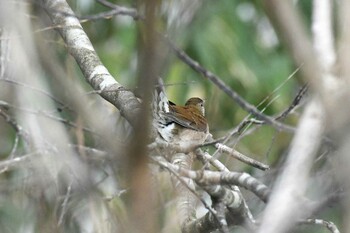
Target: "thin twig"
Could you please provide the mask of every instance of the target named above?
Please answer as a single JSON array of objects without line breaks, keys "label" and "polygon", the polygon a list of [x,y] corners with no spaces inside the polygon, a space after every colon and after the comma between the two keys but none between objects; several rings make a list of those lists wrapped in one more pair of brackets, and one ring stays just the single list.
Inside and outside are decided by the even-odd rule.
[{"label": "thin twig", "polygon": [[50,93],[46,91],[39,88],[34,87],[30,85],[23,83],[19,81],[14,80],[6,78],[1,78],[0,81],[2,81],[17,85],[17,86],[21,86],[27,89],[30,89],[45,95],[57,103],[63,106],[65,105],[64,103]]},{"label": "thin twig", "polygon": [[[53,120],[61,122],[71,127],[75,128],[79,127],[75,123],[63,118],[61,118],[51,114],[44,111],[34,110],[26,108],[20,107],[15,106],[4,101],[0,101],[0,107],[3,107],[9,109],[11,108],[23,111],[23,112],[36,115],[40,115]],[[82,127],[82,130],[97,135],[97,133],[93,131],[93,130],[86,127]],[[20,126],[19,130],[23,129]],[[1,113],[1,108],[0,110],[0,115]],[[15,123],[14,127],[16,125]]]},{"label": "thin twig", "polygon": [[17,157],[12,159],[1,161],[0,162],[0,170],[2,170],[6,168],[8,169],[16,166],[23,163],[28,161],[34,154],[38,154],[35,152],[33,152],[20,157]]},{"label": "thin twig", "polygon": [[102,5],[103,5],[109,8],[113,9],[118,7],[119,6],[115,4],[105,0],[95,0]]},{"label": "thin twig", "polygon": [[29,142],[30,142],[28,133],[9,115],[4,111],[3,111],[1,107],[5,108],[3,109],[7,109],[11,106],[6,103],[7,102],[1,101],[0,102],[0,116],[2,116],[14,129],[17,133],[19,135],[21,135],[26,143],[29,144]]},{"label": "thin twig", "polygon": [[279,0],[264,0],[262,5],[273,26],[278,33],[288,49],[296,65],[301,67],[301,74],[307,82],[309,82],[312,88],[316,88],[322,96],[323,94],[323,83],[321,70],[315,55],[314,50],[305,28],[298,11],[294,6],[292,2],[283,2]]},{"label": "thin twig", "polygon": [[236,102],[240,107],[256,117],[257,119],[265,121],[278,129],[283,130],[289,132],[294,132],[295,129],[292,127],[284,124],[277,121],[272,117],[264,114],[259,111],[255,106],[249,103],[242,97],[236,92],[223,82],[218,76],[211,72],[206,69],[197,62],[187,55],[184,51],[177,47],[176,47],[174,43],[167,38],[166,39],[168,44],[178,57],[194,70],[201,74],[213,83]]},{"label": "thin twig", "polygon": [[247,164],[262,170],[264,171],[269,169],[269,166],[253,159],[225,145],[220,143],[216,143],[215,146],[220,152],[222,152],[226,153],[243,162]]},{"label": "thin twig", "polygon": [[63,222],[64,217],[67,211],[67,205],[69,198],[71,194],[71,192],[72,182],[68,185],[67,190],[67,192],[65,196],[64,200],[62,204],[62,208],[58,223],[58,226],[61,226]]},{"label": "thin twig", "polygon": [[96,0],[96,1],[105,6],[114,10],[117,10],[115,11],[119,13],[118,14],[131,16],[134,20],[143,19],[145,18],[139,14],[135,8],[129,8],[117,5],[118,4],[114,4],[105,0]]},{"label": "thin twig", "polygon": [[[245,120],[244,120],[237,126],[227,135],[214,141],[206,143],[202,146],[206,146],[215,144],[218,142],[222,142],[224,145],[232,136],[237,135],[242,135],[244,130],[245,129],[253,124],[256,125],[262,125],[266,124],[266,122],[261,120],[258,120],[254,118],[249,118],[248,120],[248,115]],[[308,85],[306,83],[299,91],[288,108],[281,113],[276,116],[274,120],[281,120],[288,116],[300,103],[301,101],[304,97],[308,89]],[[214,158],[215,157],[217,156],[218,150],[213,153]],[[292,77],[293,74],[288,77]],[[294,73],[297,71],[293,72]]]},{"label": "thin twig", "polygon": [[298,106],[308,90],[309,87],[308,84],[304,84],[297,94],[293,100],[291,104],[286,110],[281,113],[276,117],[274,118],[277,120],[282,120],[288,116],[295,108],[296,107]]},{"label": "thin twig", "polygon": [[337,227],[334,223],[330,221],[326,221],[321,219],[307,219],[305,220],[299,221],[299,224],[305,224],[320,225],[326,227],[330,232],[335,233],[340,233],[340,232]]},{"label": "thin twig", "polygon": [[[235,135],[242,135],[245,128],[253,124],[256,125],[262,125],[266,124],[266,122],[262,120],[258,120],[254,118],[249,118],[251,114],[247,115],[244,120],[237,126],[227,134],[227,135],[206,144],[204,145],[209,145],[216,144],[216,142],[222,142],[223,144],[227,143],[229,139]],[[272,93],[265,97],[256,107],[260,106],[265,102],[275,93],[288,81],[295,76],[296,73],[300,70],[301,66],[296,69],[288,76],[286,80],[285,80],[278,86],[272,91]],[[217,155],[218,151],[216,150],[213,154],[214,158]],[[291,111],[295,108],[293,108],[289,111]],[[267,107],[263,108],[266,109],[266,108]],[[295,101],[294,99],[293,102]]]},{"label": "thin twig", "polygon": [[79,20],[82,24],[83,23],[90,21],[102,19],[111,18],[112,16],[121,15],[126,15],[130,16],[135,20],[139,19],[140,17],[135,9],[131,9],[119,7],[119,8],[114,9],[106,12],[102,12],[97,14],[80,17],[79,16]]}]

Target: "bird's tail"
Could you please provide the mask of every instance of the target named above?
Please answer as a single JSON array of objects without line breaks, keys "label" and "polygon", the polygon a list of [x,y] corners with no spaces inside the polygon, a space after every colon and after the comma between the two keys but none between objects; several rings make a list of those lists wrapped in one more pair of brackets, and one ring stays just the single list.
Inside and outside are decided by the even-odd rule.
[{"label": "bird's tail", "polygon": [[158,84],[155,89],[153,100],[153,109],[154,113],[158,114],[163,112],[164,113],[169,112],[169,101],[165,94],[164,85],[163,81],[160,77],[158,80]]}]

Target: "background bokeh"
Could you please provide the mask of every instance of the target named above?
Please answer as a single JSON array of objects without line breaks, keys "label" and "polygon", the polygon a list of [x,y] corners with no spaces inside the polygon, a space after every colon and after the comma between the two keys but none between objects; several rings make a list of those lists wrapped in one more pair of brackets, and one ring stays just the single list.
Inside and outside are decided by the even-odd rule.
[{"label": "background bokeh", "polygon": [[[46,151],[46,144],[41,145],[45,150],[37,152],[41,155],[37,160],[0,173],[0,232],[112,232],[116,229],[128,229],[133,220],[128,219],[130,197],[124,195],[128,190],[125,155],[129,141],[132,137],[130,126],[119,114],[117,109],[99,96],[87,83],[79,67],[69,53],[60,35],[52,27],[48,17],[38,1],[24,1],[12,3],[25,9],[26,28],[30,33],[27,49],[31,52],[26,66],[19,60],[9,60],[13,69],[2,74],[2,79],[11,77],[34,88],[32,89],[0,79],[0,100],[13,104],[8,113],[17,122],[29,122],[24,116],[33,115],[50,136],[42,135],[51,149]],[[288,108],[304,82],[290,56],[263,11],[260,1],[228,0],[217,1],[207,0],[203,1],[165,0],[158,27],[161,34],[165,34],[180,48],[201,65],[216,75],[246,100],[268,115],[276,116]],[[138,89],[139,65],[139,53],[142,23],[129,16],[121,15],[97,19],[92,17],[110,9],[93,0],[69,0],[69,4],[80,19],[83,27],[102,62],[121,85],[133,91]],[[196,96],[206,99],[206,114],[214,139],[228,134],[247,117],[252,117],[223,92],[175,56],[169,49],[162,46],[164,55],[159,75],[164,81],[168,98],[179,105],[184,104],[189,97]],[[220,155],[219,159],[232,171],[247,172],[269,186],[277,176],[288,151],[293,134],[278,130],[268,125],[251,125],[240,135],[231,138],[226,144],[244,154],[272,166],[270,171],[262,172],[225,155]],[[179,228],[175,218],[174,191],[166,178],[160,177],[156,184],[157,197],[162,205],[157,210],[162,232],[178,232]],[[316,199],[334,186],[324,182],[333,179],[334,172],[323,154],[327,154],[327,148],[321,147],[319,159],[314,163],[308,195]],[[22,156],[29,148],[24,139],[19,139],[16,151],[12,153],[18,134],[3,116],[0,120],[0,158],[4,160]],[[299,9],[305,26],[310,34],[311,14],[311,1],[294,1],[295,7]],[[249,192],[243,191],[254,215],[258,218],[265,205]],[[328,219],[339,226],[341,222],[339,207],[321,211],[318,217]],[[297,126],[307,95],[301,103],[283,122],[292,126]],[[296,232],[329,232],[323,228],[314,225],[297,228]],[[68,143],[74,150],[61,153],[58,145],[51,146],[52,141],[58,144]],[[137,6],[136,1],[112,0],[116,4],[129,7]],[[46,103],[50,96],[57,97],[63,104],[56,101]],[[64,128],[46,124],[47,118]],[[246,232],[240,228],[234,228],[231,232]],[[1,27],[9,25],[0,17]],[[200,168],[202,164],[195,162],[195,168]],[[213,146],[204,149],[213,152]],[[7,52],[1,47],[0,54]]]}]

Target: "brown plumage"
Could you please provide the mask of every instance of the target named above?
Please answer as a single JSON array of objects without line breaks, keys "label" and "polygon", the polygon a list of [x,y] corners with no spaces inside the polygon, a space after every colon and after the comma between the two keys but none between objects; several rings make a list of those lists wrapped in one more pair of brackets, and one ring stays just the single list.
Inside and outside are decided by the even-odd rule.
[{"label": "brown plumage", "polygon": [[192,97],[194,98],[190,98],[186,103],[185,106],[179,106],[172,103],[169,103],[169,111],[166,115],[168,119],[186,128],[192,129],[198,131],[204,132],[208,131],[208,125],[206,120],[204,116],[205,111],[204,110],[204,101],[201,99],[197,97]]},{"label": "brown plumage", "polygon": [[191,148],[194,146],[202,144],[207,138],[211,136],[207,122],[204,116],[205,113],[204,108],[204,101],[198,97],[190,98],[184,106],[179,106],[168,100],[164,93],[160,92],[156,97],[156,100],[154,106],[154,119],[153,123],[161,139],[178,146],[182,148]]}]

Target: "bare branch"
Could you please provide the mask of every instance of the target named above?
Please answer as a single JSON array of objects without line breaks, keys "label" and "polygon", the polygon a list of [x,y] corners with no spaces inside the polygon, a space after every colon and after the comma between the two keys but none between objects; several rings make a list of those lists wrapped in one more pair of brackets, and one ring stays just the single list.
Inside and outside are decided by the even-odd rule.
[{"label": "bare branch", "polygon": [[58,226],[60,226],[63,222],[65,215],[67,211],[67,204],[71,194],[72,189],[72,185],[70,185],[72,184],[68,185],[66,194],[61,207],[62,207],[61,213],[58,221]]},{"label": "bare branch", "polygon": [[[202,150],[201,149],[197,149],[195,152],[197,156],[202,158],[202,160],[206,160],[210,162],[215,168],[222,172],[230,172],[229,169],[218,160],[214,157],[210,155],[210,154],[206,152],[202,152]],[[245,222],[249,225],[254,224],[255,222],[255,220],[245,200],[246,199],[243,199],[243,203],[244,211],[248,220]],[[240,190],[237,186],[231,186],[231,188],[232,190],[237,192],[238,194],[242,196],[242,194]]]},{"label": "bare branch", "polygon": [[68,51],[75,59],[82,71],[86,80],[94,90],[102,90],[101,96],[118,108],[123,116],[133,125],[135,125],[140,109],[140,103],[132,92],[126,89],[113,78],[105,67],[101,62],[94,49],[89,39],[85,33],[77,18],[65,0],[42,0],[43,7],[44,7],[51,19],[54,25],[61,25],[57,29],[66,43]]},{"label": "bare branch", "polygon": [[301,72],[306,81],[310,83],[312,88],[322,91],[323,89],[322,84],[323,80],[321,80],[322,76],[320,72],[320,67],[315,57],[310,38],[308,37],[300,16],[292,4],[292,1],[263,0],[265,11],[270,20],[286,45],[295,62],[296,66],[301,67]]},{"label": "bare branch", "polygon": [[[191,187],[194,191],[194,184],[192,180],[187,178],[178,179],[177,175],[175,180],[172,176],[172,182],[177,194],[177,209],[179,213],[180,224],[183,225],[184,223],[194,219],[196,214],[195,208],[196,204],[195,200],[196,196],[187,188]],[[186,169],[191,169],[193,161],[193,153],[191,152],[186,154],[184,153],[176,153],[171,156],[171,160],[172,164],[175,164],[180,167]]]},{"label": "bare branch", "polygon": [[335,233],[340,233],[340,232],[337,227],[333,222],[327,221],[320,219],[307,219],[303,221],[298,222],[301,224],[305,224],[320,225],[326,227],[330,232]]},{"label": "bare branch", "polygon": [[12,159],[1,161],[0,162],[0,170],[3,171],[8,169],[13,168],[22,164],[26,162],[27,163],[33,156],[34,155],[38,153],[34,152],[23,156],[14,158]]},{"label": "bare branch", "polygon": [[9,115],[4,111],[1,107],[8,108],[9,106],[6,102],[2,101],[0,101],[0,115],[12,126],[17,133],[17,134],[22,136],[24,140],[27,144],[30,144],[30,141],[28,133]]},{"label": "bare branch", "polygon": [[102,12],[97,14],[80,17],[79,18],[81,23],[83,23],[89,21],[102,19],[111,18],[112,16],[121,15],[126,15],[131,17],[135,20],[138,20],[140,17],[137,12],[136,9],[131,9],[123,7],[117,6],[114,9],[106,12]]},{"label": "bare branch", "polygon": [[[190,185],[189,184],[188,180],[186,180],[175,170],[174,170],[172,166],[163,166],[164,162],[166,165],[167,163],[162,160],[164,159],[160,157],[156,158],[152,157],[152,161],[153,161],[159,165],[164,167],[166,169],[180,182],[181,182],[182,185],[187,188],[187,190],[193,194],[196,198],[200,200],[206,209],[208,209],[209,213],[211,213],[214,218],[217,222],[218,223],[219,222],[219,218],[217,217],[215,209],[214,209],[206,203],[206,201],[198,195],[194,188]],[[185,222],[183,222],[182,228],[186,228],[187,223]],[[179,165],[173,165],[177,167]],[[186,220],[190,220],[192,219],[188,219]],[[183,231],[187,232],[184,230],[183,230]]]},{"label": "bare branch", "polygon": [[313,41],[314,48],[321,66],[325,72],[329,72],[334,65],[336,60],[335,50],[334,45],[334,39],[332,27],[333,25],[332,8],[333,10],[333,1],[329,0],[313,0],[313,17],[312,21]]},{"label": "bare branch", "polygon": [[204,152],[200,149],[198,149],[194,152],[196,152],[196,155],[201,157],[202,159],[210,162],[210,164],[220,171],[222,171],[229,172],[228,168],[217,159],[209,154],[208,152]]},{"label": "bare branch", "polygon": [[247,164],[262,170],[264,171],[269,169],[269,166],[253,159],[249,157],[248,157],[241,153],[225,145],[220,143],[216,143],[215,146],[220,152],[222,152],[226,153],[243,162]]},{"label": "bare branch", "polygon": [[197,184],[206,186],[211,185],[221,184],[230,185],[235,185],[243,187],[251,191],[263,201],[266,202],[268,198],[270,192],[269,188],[253,177],[246,173],[232,172],[218,172],[205,170],[203,171],[194,171],[182,168],[180,166],[168,163],[163,160],[158,162],[161,166],[167,169],[170,168],[178,173],[183,176],[194,180]]},{"label": "bare branch", "polygon": [[289,104],[288,108],[278,115],[275,119],[277,120],[281,120],[285,118],[299,105],[301,101],[304,97],[308,89],[308,85],[306,84],[302,86],[290,105]]},{"label": "bare branch", "polygon": [[218,76],[211,72],[206,69],[202,66],[196,61],[191,58],[182,50],[174,45],[170,40],[166,38],[170,48],[174,51],[177,56],[194,70],[201,74],[208,79],[236,102],[240,107],[254,116],[258,119],[262,120],[276,128],[289,132],[294,132],[294,128],[290,126],[284,124],[277,121],[272,117],[266,115],[262,113],[254,106],[249,103],[245,100],[236,92],[223,82]]},{"label": "bare branch", "polygon": [[[67,119],[58,117],[58,116],[52,114],[44,111],[28,109],[29,108],[19,107],[15,106],[4,101],[0,101],[0,107],[4,107],[9,109],[11,108],[13,109],[22,111],[26,113],[43,116],[49,119],[59,122],[61,122],[71,127],[77,128],[78,126],[73,122]],[[86,127],[82,127],[82,130],[95,134],[97,133],[93,131],[93,130]],[[22,127],[17,128],[20,130],[21,128]],[[12,119],[13,123],[16,123],[13,121]],[[20,132],[22,131],[17,131]]]},{"label": "bare branch", "polygon": [[350,27],[349,29],[350,15],[348,14],[350,7],[350,2],[346,0],[343,0],[339,2],[339,6],[341,6],[339,10],[339,20],[338,18],[339,26],[339,30],[340,34],[338,50],[339,62],[339,66],[340,76],[346,80],[347,84],[348,86],[350,82],[350,75],[349,77],[350,72],[350,68],[349,64],[350,60],[350,48],[349,44],[350,38]]},{"label": "bare branch", "polygon": [[265,210],[261,225],[258,232],[266,232],[277,233],[284,232],[291,227],[302,213],[302,207],[301,209],[302,199],[298,196],[302,196],[306,190],[309,178],[309,173],[322,138],[324,129],[324,115],[322,105],[314,99],[307,107],[302,117],[297,131],[292,143],[284,171],[279,178],[276,184],[269,202]]},{"label": "bare branch", "polygon": [[0,81],[8,82],[9,83],[19,86],[21,86],[27,89],[31,89],[32,90],[40,93],[47,96],[48,97],[53,100],[57,103],[62,106],[64,106],[63,102],[61,101],[50,93],[46,91],[32,86],[28,84],[23,83],[12,79],[5,78],[1,78]]}]

